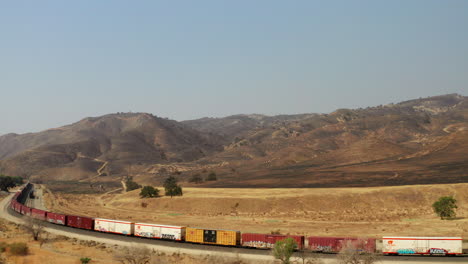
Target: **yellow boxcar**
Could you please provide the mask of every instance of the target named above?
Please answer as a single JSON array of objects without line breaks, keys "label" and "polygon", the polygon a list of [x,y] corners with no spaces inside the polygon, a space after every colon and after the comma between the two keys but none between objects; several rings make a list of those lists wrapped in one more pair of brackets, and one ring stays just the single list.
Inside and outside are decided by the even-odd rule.
[{"label": "yellow boxcar", "polygon": [[229,245],[235,246],[236,245],[240,245],[240,231],[222,230],[205,229],[186,227],[186,241],[189,242],[206,244]]}]

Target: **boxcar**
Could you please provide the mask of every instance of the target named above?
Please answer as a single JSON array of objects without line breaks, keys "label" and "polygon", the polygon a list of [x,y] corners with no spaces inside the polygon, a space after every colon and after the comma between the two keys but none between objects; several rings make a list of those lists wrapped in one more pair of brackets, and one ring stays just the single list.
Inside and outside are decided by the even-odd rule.
[{"label": "boxcar", "polygon": [[10,205],[11,209],[15,210],[16,212],[16,207],[17,201],[15,200],[11,200]]},{"label": "boxcar", "polygon": [[51,212],[47,212],[46,216],[46,220],[49,222],[56,224],[65,225],[66,223],[66,215],[62,214],[55,213]]},{"label": "boxcar", "polygon": [[355,247],[357,251],[362,251],[371,253],[376,251],[376,240],[371,238],[366,238],[344,237],[308,237],[308,249],[314,251],[330,253],[338,253],[345,246],[349,243],[349,245]]},{"label": "boxcar", "polygon": [[116,220],[107,219],[99,218],[95,218],[94,221],[94,230],[102,232],[114,233],[118,234],[129,235],[133,235],[134,233],[134,223],[126,221]]},{"label": "boxcar", "polygon": [[17,202],[15,207],[15,211],[19,213],[21,213],[21,209],[22,205],[21,203]]},{"label": "boxcar", "polygon": [[66,215],[66,225],[72,227],[83,229],[93,230],[94,228],[94,222],[93,218],[86,217],[80,216],[76,216]]},{"label": "boxcar", "polygon": [[274,244],[278,241],[283,240],[287,238],[292,238],[296,243],[298,249],[303,249],[304,245],[304,236],[285,235],[269,234],[244,233],[242,235],[242,246],[248,247],[261,248],[269,249],[274,247]]},{"label": "boxcar", "polygon": [[404,255],[408,254],[431,255],[457,255],[462,254],[462,237],[383,237],[382,242],[382,250],[383,254],[397,254]]},{"label": "boxcar", "polygon": [[41,220],[46,220],[46,211],[38,209],[32,208],[31,211],[31,216],[34,218]]},{"label": "boxcar", "polygon": [[21,210],[21,214],[29,216],[33,215],[32,214],[32,208],[28,207],[24,205],[20,205]]},{"label": "boxcar", "polygon": [[135,230],[134,232],[135,236],[146,237],[151,238],[164,239],[175,240],[180,241],[185,239],[185,235],[186,227],[179,226],[161,225],[157,224],[139,223],[135,223]]},{"label": "boxcar", "polygon": [[233,246],[240,245],[240,231],[222,230],[208,229],[194,228],[186,227],[186,241],[189,242],[206,244],[229,245]]}]

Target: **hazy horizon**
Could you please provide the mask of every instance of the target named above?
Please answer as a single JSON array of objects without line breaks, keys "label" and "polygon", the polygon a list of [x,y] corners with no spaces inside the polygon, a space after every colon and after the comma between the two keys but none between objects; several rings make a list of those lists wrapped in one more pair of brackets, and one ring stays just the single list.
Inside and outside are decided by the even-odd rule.
[{"label": "hazy horizon", "polygon": [[1,99],[0,134],[36,132],[73,123],[86,117],[122,112],[145,112],[179,121],[210,117],[223,117],[238,114],[262,114],[267,115],[313,113],[328,113],[340,108],[360,108],[452,93],[468,96],[468,1],[335,1],[296,1],[287,3],[282,1],[246,1],[224,2],[214,1],[180,2],[142,1],[138,2],[85,0],[80,2],[44,1],[5,2],[0,7],[0,58],[0,83]]}]

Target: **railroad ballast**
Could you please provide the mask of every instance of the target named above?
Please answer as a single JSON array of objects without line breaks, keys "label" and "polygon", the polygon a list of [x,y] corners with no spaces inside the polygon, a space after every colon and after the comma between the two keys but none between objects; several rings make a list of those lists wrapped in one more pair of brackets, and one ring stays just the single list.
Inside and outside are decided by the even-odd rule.
[{"label": "railroad ballast", "polygon": [[[273,247],[276,242],[290,237],[296,242],[298,250],[305,249],[317,252],[337,253],[347,244],[353,245],[364,252],[371,253],[377,252],[376,246],[377,240],[373,238],[360,239],[349,237],[307,237],[307,244],[304,236],[282,235],[247,233],[241,234],[240,231],[198,228],[147,223],[136,223],[127,221],[60,214],[28,207],[24,204],[28,194],[32,188],[32,184],[28,183],[22,190],[16,193],[10,203],[10,208],[20,214],[59,225],[63,225],[75,228],[91,230],[108,233],[157,239],[172,240],[195,243],[228,246],[235,246],[264,249]],[[462,237],[399,237],[382,237],[382,253],[388,255],[462,255]]]}]

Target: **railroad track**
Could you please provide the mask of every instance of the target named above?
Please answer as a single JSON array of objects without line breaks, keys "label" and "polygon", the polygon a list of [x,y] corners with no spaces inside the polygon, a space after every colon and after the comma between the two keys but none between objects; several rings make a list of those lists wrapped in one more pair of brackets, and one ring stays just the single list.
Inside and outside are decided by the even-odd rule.
[{"label": "railroad track", "polygon": [[[167,253],[182,253],[194,255],[216,255],[234,258],[238,257],[251,260],[273,260],[270,250],[254,249],[234,247],[205,245],[171,241],[125,236],[107,233],[103,233],[64,226],[44,222],[45,230],[51,233],[81,240],[89,240],[101,243],[130,247],[135,246],[147,247],[154,250]],[[468,256],[451,257],[417,256],[382,256],[380,263],[468,263]],[[0,217],[4,218],[9,221],[14,222],[19,224],[24,223],[24,216],[12,210],[9,206],[9,202],[13,195],[12,194],[0,202]],[[318,254],[321,259],[325,263],[335,263],[336,259],[336,255],[330,254]],[[300,251],[294,257],[296,263],[301,263],[300,256]]]}]

